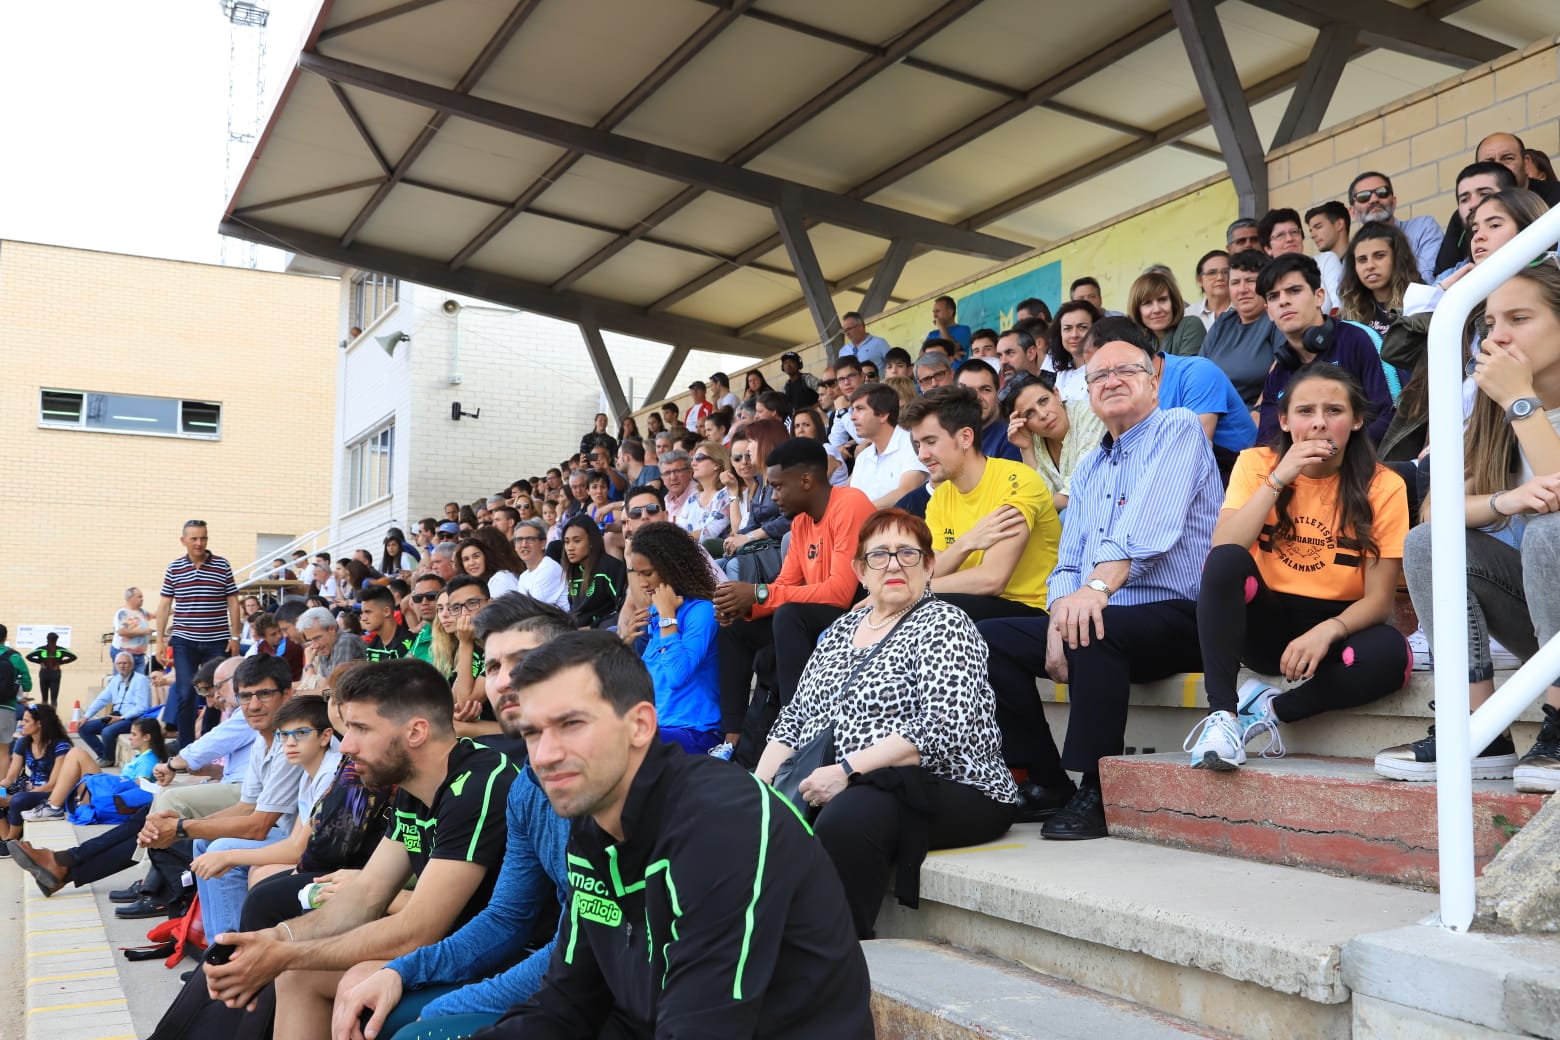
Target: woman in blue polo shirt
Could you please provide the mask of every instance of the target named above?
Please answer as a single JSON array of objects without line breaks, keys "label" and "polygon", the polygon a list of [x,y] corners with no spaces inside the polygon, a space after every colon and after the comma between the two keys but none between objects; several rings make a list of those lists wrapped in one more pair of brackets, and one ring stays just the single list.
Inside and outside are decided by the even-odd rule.
[{"label": "woman in blue polo shirt", "polygon": [[654,682],[660,738],[665,742],[677,744],[690,753],[706,753],[721,741],[719,704],[713,646],[717,630],[713,605],[714,579],[700,547],[689,534],[671,523],[648,523],[637,530],[628,557],[631,580],[637,584],[641,600],[653,605],[637,613],[623,639],[641,653]]}]

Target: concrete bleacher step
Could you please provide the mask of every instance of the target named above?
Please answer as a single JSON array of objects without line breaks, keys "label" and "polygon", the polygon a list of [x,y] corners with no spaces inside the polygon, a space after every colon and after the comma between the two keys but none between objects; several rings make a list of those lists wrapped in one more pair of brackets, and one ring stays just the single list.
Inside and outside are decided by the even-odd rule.
[{"label": "concrete bleacher step", "polygon": [[863,944],[872,980],[872,1004],[877,1040],[1143,1040],[1184,1040],[1195,1037],[1229,1040],[1231,1035],[999,961],[940,945],[906,940],[877,940]]},{"label": "concrete bleacher step", "polygon": [[1350,1036],[1349,990],[1341,977],[1340,950],[1355,935],[1414,924],[1436,910],[1435,896],[1400,886],[1111,838],[1080,842],[1042,842],[1037,824],[1018,825],[1000,840],[985,846],[931,853],[921,869],[921,908],[909,911],[888,899],[877,923],[878,937],[944,942],[967,951],[992,956],[1150,1008],[1255,1040],[1299,1037],[1343,1040]]},{"label": "concrete bleacher step", "polygon": [[[1370,760],[1291,755],[1281,759],[1252,758],[1236,773],[1218,773],[1190,768],[1185,753],[1109,758],[1100,764],[1107,819],[1113,836],[1417,886],[1435,886],[1438,876],[1436,785],[1387,780],[1374,774]],[[1543,806],[1544,795],[1516,793],[1509,780],[1474,782],[1475,856],[1480,871],[1510,836]]]},{"label": "concrete bleacher step", "polygon": [[[1433,721],[1434,680],[1431,671],[1414,672],[1407,686],[1365,706],[1328,713],[1284,726],[1284,740],[1291,753],[1353,758],[1372,758],[1378,750],[1422,738]],[[1130,692],[1130,710],[1125,745],[1165,752],[1179,749],[1188,732],[1208,711],[1202,673],[1188,673],[1157,682],[1133,685]],[[1066,728],[1071,690],[1044,678],[1037,682],[1040,699],[1046,704],[1047,720],[1059,744]],[[1527,706],[1511,730],[1521,751],[1533,742],[1543,718],[1539,702]],[[1513,672],[1496,672],[1496,684],[1502,684]],[[1282,679],[1264,677],[1280,688],[1288,686]],[[1243,670],[1241,682],[1257,674]]]}]

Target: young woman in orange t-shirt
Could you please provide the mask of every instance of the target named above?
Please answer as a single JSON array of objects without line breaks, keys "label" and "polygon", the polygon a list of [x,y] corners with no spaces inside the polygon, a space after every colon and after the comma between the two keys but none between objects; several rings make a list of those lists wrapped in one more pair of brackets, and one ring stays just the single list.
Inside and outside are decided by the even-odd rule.
[{"label": "young woman in orange t-shirt", "polygon": [[[1236,462],[1204,571],[1198,601],[1198,625],[1210,711],[1185,743],[1194,767],[1229,772],[1245,762],[1245,742],[1264,731],[1271,735],[1264,754],[1283,755],[1278,723],[1369,702],[1404,686],[1412,663],[1405,637],[1388,625],[1410,522],[1402,478],[1378,462],[1372,442],[1363,430],[1370,418],[1364,394],[1352,373],[1323,361],[1297,370],[1279,401],[1281,432],[1271,447],[1244,450]],[[1295,686],[1286,692],[1257,678],[1235,688],[1241,663],[1265,675],[1280,675]]]}]

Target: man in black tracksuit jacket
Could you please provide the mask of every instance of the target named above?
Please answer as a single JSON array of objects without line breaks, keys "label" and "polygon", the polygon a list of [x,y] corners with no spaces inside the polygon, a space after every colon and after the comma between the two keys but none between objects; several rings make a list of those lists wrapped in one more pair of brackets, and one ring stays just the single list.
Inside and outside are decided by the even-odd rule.
[{"label": "man in black tracksuit jacket", "polygon": [[[559,814],[575,819],[567,855],[571,895],[543,987],[531,1001],[477,1036],[521,1040],[603,1038],[760,1038],[778,1040],[871,1040],[869,977],[838,877],[827,855],[789,803],[739,767],[659,742],[654,732],[653,686],[636,654],[608,632],[581,632],[564,636],[529,654],[515,672],[514,685],[534,772]],[[569,726],[612,729],[612,741],[570,746]],[[613,756],[613,741],[627,769],[592,770]],[[645,695],[622,712],[599,691],[610,688],[618,705],[639,694]]]}]

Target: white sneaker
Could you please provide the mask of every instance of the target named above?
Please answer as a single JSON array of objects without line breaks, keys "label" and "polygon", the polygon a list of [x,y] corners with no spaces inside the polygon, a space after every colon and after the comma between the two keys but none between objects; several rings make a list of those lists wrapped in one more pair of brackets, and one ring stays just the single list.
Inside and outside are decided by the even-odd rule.
[{"label": "white sneaker", "polygon": [[1240,728],[1235,716],[1228,712],[1217,711],[1211,713],[1196,725],[1183,744],[1183,749],[1190,752],[1192,767],[1222,772],[1235,770],[1247,760],[1241,737]]},{"label": "white sneaker", "polygon": [[1433,664],[1430,646],[1427,635],[1421,627],[1406,638],[1413,657],[1413,671],[1427,671],[1432,669]]},{"label": "white sneaker", "polygon": [[1519,669],[1521,665],[1521,659],[1509,651],[1492,637],[1490,641],[1490,650],[1493,667],[1498,671]]},{"label": "white sneaker", "polygon": [[706,753],[711,757],[729,761],[732,757],[734,753],[734,746],[729,742],[723,742],[711,749]]},{"label": "white sneaker", "polygon": [[1278,758],[1286,754],[1279,728],[1280,722],[1272,708],[1272,701],[1283,692],[1259,679],[1252,679],[1241,685],[1238,694],[1237,722],[1241,732],[1242,744],[1249,744],[1252,739],[1266,733],[1270,739],[1258,753],[1263,757]]},{"label": "white sneaker", "polygon": [[20,813],[23,820],[33,822],[41,822],[62,819],[66,816],[66,812],[63,806],[55,806],[47,803],[31,808]]}]

